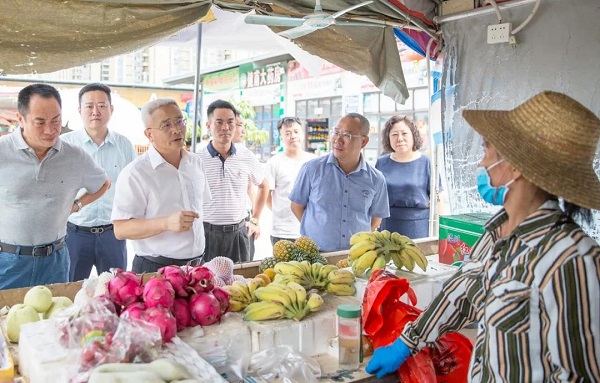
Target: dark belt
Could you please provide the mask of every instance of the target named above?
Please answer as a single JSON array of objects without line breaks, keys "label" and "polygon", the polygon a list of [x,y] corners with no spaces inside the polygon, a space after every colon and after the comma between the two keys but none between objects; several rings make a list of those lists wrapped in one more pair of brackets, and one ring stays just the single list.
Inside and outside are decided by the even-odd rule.
[{"label": "dark belt", "polygon": [[31,256],[38,257],[50,256],[54,252],[63,248],[65,244],[64,237],[54,242],[49,244],[34,246],[22,246],[9,244],[0,242],[0,251],[14,254]]},{"label": "dark belt", "polygon": [[158,264],[162,266],[168,266],[172,265],[181,266],[187,265],[194,266],[200,264],[202,257],[193,258],[189,259],[176,259],[160,256],[145,256],[136,254],[137,257],[143,258],[151,262]]},{"label": "dark belt", "polygon": [[242,220],[241,222],[233,224],[227,225],[221,225],[211,224],[207,222],[203,222],[205,230],[217,231],[230,232],[234,232],[238,230],[242,227],[246,225],[246,221]]},{"label": "dark belt", "polygon": [[113,224],[104,225],[93,227],[78,226],[70,222],[67,222],[67,227],[74,229],[76,232],[78,231],[90,233],[95,234],[101,234],[106,231],[113,230]]}]

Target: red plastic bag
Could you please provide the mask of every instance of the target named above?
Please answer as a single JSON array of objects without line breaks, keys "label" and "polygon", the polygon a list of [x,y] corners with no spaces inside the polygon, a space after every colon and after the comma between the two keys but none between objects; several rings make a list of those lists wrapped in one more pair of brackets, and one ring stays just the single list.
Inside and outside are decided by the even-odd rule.
[{"label": "red plastic bag", "polygon": [[[394,274],[383,270],[375,270],[372,274],[366,287],[362,305],[363,330],[372,341],[375,348],[388,345],[399,337],[407,323],[416,320],[422,311],[414,306],[416,299],[415,293],[410,287],[408,280],[398,277]],[[472,344],[468,338],[458,333],[451,333],[443,336],[430,347],[426,347],[414,356],[408,358],[398,370],[400,381],[404,383],[464,383],[467,379],[468,370],[472,349]],[[407,294],[411,304],[403,303],[400,298]]]}]

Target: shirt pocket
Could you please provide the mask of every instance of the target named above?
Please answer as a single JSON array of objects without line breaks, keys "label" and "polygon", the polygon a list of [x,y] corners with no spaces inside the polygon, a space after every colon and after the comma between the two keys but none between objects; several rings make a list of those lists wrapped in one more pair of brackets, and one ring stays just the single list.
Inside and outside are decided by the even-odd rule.
[{"label": "shirt pocket", "polygon": [[362,212],[367,215],[370,209],[374,199],[374,194],[375,196],[374,190],[368,189],[359,189],[356,193],[352,193],[350,189],[348,192],[350,193],[349,197],[349,201],[350,205],[354,211],[358,212]]},{"label": "shirt pocket", "polygon": [[491,295],[487,309],[488,324],[501,332],[506,333],[519,334],[527,332],[530,328],[531,296],[531,287],[519,281],[512,281],[500,282],[491,288]]}]

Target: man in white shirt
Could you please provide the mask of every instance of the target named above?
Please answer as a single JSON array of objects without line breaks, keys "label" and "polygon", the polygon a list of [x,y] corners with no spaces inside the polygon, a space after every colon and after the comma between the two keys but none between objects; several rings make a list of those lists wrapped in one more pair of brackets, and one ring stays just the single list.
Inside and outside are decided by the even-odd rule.
[{"label": "man in white shirt", "polygon": [[288,197],[294,185],[297,176],[303,164],[317,156],[304,150],[304,133],[301,122],[297,117],[284,117],[278,121],[277,126],[284,151],[273,156],[267,162],[267,178],[270,188],[269,194],[267,198],[267,206],[273,211],[272,220],[271,240],[272,244],[282,239],[293,240],[300,237],[300,223],[296,218],[291,209]]},{"label": "man in white shirt", "polygon": [[[235,117],[236,109],[231,103],[221,100],[216,100],[208,106],[207,111],[208,120],[207,125],[213,138],[207,147],[199,153],[203,159],[213,201],[204,205],[205,212],[204,223],[207,247],[204,261],[207,261],[217,256],[227,256],[235,262],[249,261],[249,236],[259,237],[260,231],[258,219],[265,203],[268,192],[268,185],[261,165],[252,152],[243,146],[236,146],[232,142],[236,129]],[[249,181],[258,187],[257,197],[253,204],[252,216],[248,222],[244,221],[247,215],[246,202]]]},{"label": "man in white shirt", "polygon": [[201,260],[205,247],[203,220],[203,203],[208,203],[211,197],[201,157],[184,150],[186,125],[181,110],[174,99],[157,99],[146,104],[141,111],[146,134],[151,144],[147,152],[137,158],[122,171],[117,180],[112,216],[116,238],[132,240],[136,255],[133,261],[133,271],[137,273],[154,272],[163,266],[174,265],[196,264]]},{"label": "man in white shirt", "polygon": [[[111,188],[99,199],[71,215],[67,224],[67,236],[66,241],[71,259],[69,281],[83,280],[89,276],[94,265],[99,273],[115,268],[126,269],[127,263],[126,241],[116,239],[110,219],[115,188]],[[121,170],[137,156],[133,146],[126,137],[108,129],[108,125],[114,109],[111,100],[111,89],[107,86],[96,82],[85,86],[79,91],[79,112],[83,121],[84,129],[67,133],[61,136],[61,140],[80,147],[88,153],[107,173],[110,180],[114,185]]]}]

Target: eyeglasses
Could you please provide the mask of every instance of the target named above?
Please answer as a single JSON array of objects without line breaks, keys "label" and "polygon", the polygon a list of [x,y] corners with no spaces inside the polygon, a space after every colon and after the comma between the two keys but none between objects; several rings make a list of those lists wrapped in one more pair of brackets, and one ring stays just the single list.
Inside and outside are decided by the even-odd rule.
[{"label": "eyeglasses", "polygon": [[172,129],[175,128],[178,130],[182,130],[186,127],[186,123],[184,119],[180,117],[180,119],[175,120],[175,122],[168,121],[161,123],[159,127],[157,128],[148,128],[151,129],[158,129],[163,131],[168,132]]},{"label": "eyeglasses", "polygon": [[330,132],[331,136],[337,136],[341,138],[345,141],[351,141],[352,138],[359,138],[366,137],[366,135],[362,135],[358,134],[357,135],[344,132],[340,132],[340,131],[336,129],[332,129]]}]

